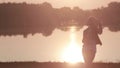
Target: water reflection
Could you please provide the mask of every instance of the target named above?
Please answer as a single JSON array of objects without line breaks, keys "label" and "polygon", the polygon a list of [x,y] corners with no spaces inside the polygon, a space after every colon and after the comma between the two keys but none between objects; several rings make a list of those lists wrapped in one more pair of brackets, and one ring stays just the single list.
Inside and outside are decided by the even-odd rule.
[{"label": "water reflection", "polygon": [[[48,37],[46,37],[38,33],[32,36],[31,34],[26,38],[25,39],[22,35],[10,36],[1,36],[0,39],[0,61],[4,61],[2,62],[8,61],[6,62],[15,61],[37,61],[41,62],[56,61],[66,61],[71,62],[73,63],[78,62],[82,60],[81,56],[82,56],[81,52],[82,42],[81,43],[83,31],[86,27],[85,27],[79,31],[75,31],[77,30],[75,29],[79,27],[68,27],[70,28],[69,31],[62,31],[58,29],[55,29],[52,35]],[[118,54],[120,46],[117,44],[120,44],[119,39],[120,41],[120,32],[117,32],[117,33],[109,31],[109,29],[105,28],[107,29],[104,29],[103,33],[100,37],[103,43],[103,46],[101,47],[98,46],[98,47],[95,59],[94,61],[97,62],[97,61],[110,62],[118,62],[119,58],[120,60],[120,55]]]},{"label": "water reflection", "polygon": [[75,63],[79,62],[83,62],[83,59],[80,46],[77,41],[76,36],[77,27],[73,26],[70,28],[70,43],[69,44],[65,49],[62,57],[65,62]]}]

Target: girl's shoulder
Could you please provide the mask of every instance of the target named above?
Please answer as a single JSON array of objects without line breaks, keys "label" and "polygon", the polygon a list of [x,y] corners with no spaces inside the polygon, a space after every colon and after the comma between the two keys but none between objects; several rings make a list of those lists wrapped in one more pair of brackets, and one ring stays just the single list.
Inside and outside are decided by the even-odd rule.
[{"label": "girl's shoulder", "polygon": [[88,28],[84,30],[84,32],[88,32],[93,31],[89,28]]}]

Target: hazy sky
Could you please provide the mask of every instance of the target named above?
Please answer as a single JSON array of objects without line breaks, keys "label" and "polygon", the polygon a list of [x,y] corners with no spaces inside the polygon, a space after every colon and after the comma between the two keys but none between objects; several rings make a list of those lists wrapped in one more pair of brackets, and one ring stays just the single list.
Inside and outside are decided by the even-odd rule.
[{"label": "hazy sky", "polygon": [[41,3],[46,1],[47,2],[51,3],[53,6],[54,7],[58,7],[56,8],[67,6],[71,7],[76,6],[78,6],[83,9],[90,9],[97,8],[103,6],[107,6],[107,4],[113,1],[117,1],[120,2],[120,0],[0,0],[0,2],[21,2],[34,3]]}]

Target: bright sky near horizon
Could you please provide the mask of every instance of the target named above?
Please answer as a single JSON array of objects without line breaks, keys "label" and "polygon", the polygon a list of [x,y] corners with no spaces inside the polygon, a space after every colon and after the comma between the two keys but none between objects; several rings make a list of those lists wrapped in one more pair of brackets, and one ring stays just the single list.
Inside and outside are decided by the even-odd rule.
[{"label": "bright sky near horizon", "polygon": [[34,3],[40,3],[47,2],[51,3],[53,7],[57,8],[64,7],[64,6],[71,7],[78,6],[83,9],[92,9],[97,8],[103,6],[107,6],[107,4],[113,1],[115,1],[120,2],[120,0],[0,0],[1,4],[3,2],[17,2],[17,3],[21,2]]}]

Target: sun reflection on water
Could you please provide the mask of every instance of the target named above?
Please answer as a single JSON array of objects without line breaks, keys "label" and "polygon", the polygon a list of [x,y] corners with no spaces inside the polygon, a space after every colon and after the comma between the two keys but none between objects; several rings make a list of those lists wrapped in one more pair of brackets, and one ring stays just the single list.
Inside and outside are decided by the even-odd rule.
[{"label": "sun reflection on water", "polygon": [[83,62],[82,52],[80,51],[82,51],[80,46],[77,42],[76,37],[76,27],[74,26],[70,28],[70,42],[68,46],[66,47],[62,56],[63,61],[71,63]]}]

